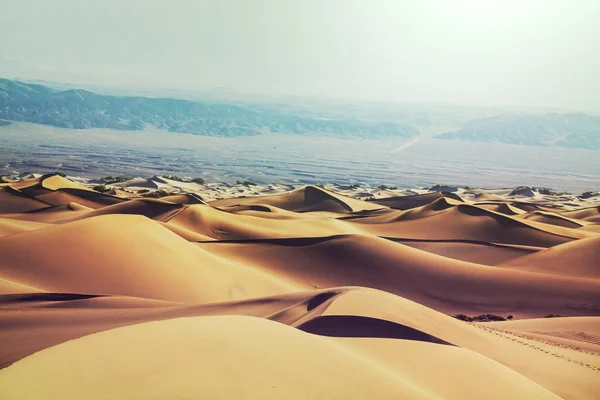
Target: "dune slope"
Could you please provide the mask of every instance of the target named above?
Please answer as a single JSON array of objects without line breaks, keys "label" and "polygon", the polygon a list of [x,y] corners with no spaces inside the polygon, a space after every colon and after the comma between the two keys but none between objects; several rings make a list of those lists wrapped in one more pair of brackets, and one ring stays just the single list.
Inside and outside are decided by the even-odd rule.
[{"label": "dune slope", "polygon": [[[148,399],[233,398],[348,399],[380,398],[441,399],[596,399],[600,397],[600,228],[597,197],[540,195],[529,188],[493,190],[442,188],[453,192],[407,191],[325,186],[199,184],[161,177],[135,178],[116,184],[50,174],[0,183],[0,399]],[[503,322],[468,322],[449,316],[460,313],[463,320],[483,314]],[[100,182],[107,184],[106,194],[92,190]]]}]

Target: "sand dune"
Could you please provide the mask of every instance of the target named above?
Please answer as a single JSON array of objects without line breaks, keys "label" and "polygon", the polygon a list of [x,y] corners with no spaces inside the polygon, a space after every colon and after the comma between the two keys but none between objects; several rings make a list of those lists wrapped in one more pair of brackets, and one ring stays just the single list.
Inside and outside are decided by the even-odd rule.
[{"label": "sand dune", "polygon": [[538,247],[548,247],[593,235],[582,231],[535,222],[526,221],[475,206],[462,204],[456,205],[447,200],[442,198],[429,205],[402,212],[391,212],[368,218],[357,218],[351,221],[364,231],[379,236],[402,238],[425,239],[466,240],[483,241],[497,243],[523,245]]},{"label": "sand dune", "polygon": [[493,325],[498,328],[517,333],[528,333],[548,336],[548,340],[559,338],[581,342],[579,346],[588,343],[596,346],[595,351],[600,350],[600,319],[591,317],[578,317],[566,318],[555,318],[533,319],[509,322],[501,322]]},{"label": "sand dune", "polygon": [[545,212],[541,211],[536,211],[525,215],[523,218],[529,220],[541,222],[549,224],[571,228],[575,229],[580,228],[588,224],[587,221],[584,221],[566,217],[566,216],[554,213]]},{"label": "sand dune", "polygon": [[39,290],[37,288],[20,284],[15,282],[8,281],[0,278],[0,295],[9,294],[14,294],[27,293],[38,292]]},{"label": "sand dune", "polygon": [[477,202],[487,202],[494,201],[501,202],[506,201],[504,200],[506,199],[501,196],[492,193],[484,192],[477,192],[473,194],[472,199]]},{"label": "sand dune", "polygon": [[39,222],[30,221],[24,220],[17,220],[10,218],[0,218],[0,237],[9,235],[44,228],[52,225]]},{"label": "sand dune", "polygon": [[159,221],[167,221],[183,209],[182,205],[159,199],[132,199],[132,200],[107,206],[81,215],[73,219],[85,219],[101,215],[110,215],[127,214],[140,215]]},{"label": "sand dune", "polygon": [[[82,318],[67,318],[67,326],[53,327],[46,318],[43,332],[53,331],[72,332],[72,328],[94,326],[94,320],[106,323],[112,318],[129,319],[128,325],[138,324],[144,321],[139,315],[146,315],[145,320],[174,318],[183,315],[209,315],[213,313],[238,314],[262,316],[274,308],[296,309],[296,318],[286,321],[279,312],[269,317],[306,331],[323,329],[322,321],[328,322],[329,331],[326,336],[335,342],[350,346],[348,350],[369,358],[371,367],[411,377],[410,382],[421,382],[420,388],[441,390],[444,396],[464,397],[463,386],[455,387],[451,383],[462,376],[448,376],[449,371],[460,373],[460,365],[473,373],[480,369],[479,379],[474,379],[477,393],[499,393],[510,394],[489,388],[495,374],[505,374],[503,365],[512,365],[511,375],[541,385],[551,385],[554,390],[580,397],[595,390],[594,381],[585,382],[595,374],[594,370],[575,363],[566,363],[562,357],[571,357],[578,363],[587,362],[591,357],[575,350],[555,348],[551,345],[520,338],[518,343],[511,337],[498,336],[495,332],[471,326],[399,297],[367,289],[350,288],[335,292],[324,301],[315,296],[285,297],[199,307],[170,307],[166,304],[142,305],[124,315],[108,305],[103,310],[87,304],[80,310],[88,315],[88,323],[82,323]],[[257,335],[246,332],[242,326],[236,326],[237,338],[243,331],[245,340],[237,342],[266,351],[265,345],[253,342]],[[224,333],[212,323],[202,331],[195,332],[196,343],[203,343],[203,332],[211,332],[219,337]],[[221,352],[216,352],[220,358],[209,364],[223,365],[234,361],[240,349],[230,357]],[[171,332],[170,337],[177,337],[178,348],[185,352],[193,351],[196,345],[181,343],[181,333]],[[431,376],[431,358],[442,361],[446,368],[440,368],[439,375]],[[18,366],[38,358],[43,352],[16,363],[5,371],[18,370]],[[31,310],[39,317],[28,319],[35,322],[45,311],[50,316],[47,307],[38,307]],[[363,331],[368,330],[368,341],[361,340],[353,326]],[[267,337],[270,349],[274,343],[267,327],[260,327]],[[356,325],[348,324],[346,320],[363,322],[366,318],[377,323],[369,325],[362,323]],[[529,362],[533,359],[543,364],[544,368],[531,368]],[[48,382],[67,382],[68,376],[57,376]],[[299,346],[312,355],[311,345],[303,342]],[[95,299],[63,300],[63,302],[82,302],[99,300]],[[78,305],[71,305],[65,311],[76,313]],[[159,348],[170,348],[169,342],[161,341]],[[299,363],[298,357],[290,357],[288,363]],[[281,340],[288,341],[283,331],[277,335]],[[101,366],[95,366],[91,369],[100,373],[104,370]],[[578,386],[568,385],[574,379],[578,382]],[[56,346],[49,349],[57,352],[62,346]],[[323,350],[317,354],[329,354],[329,350]],[[76,349],[73,354],[79,354],[84,349]],[[52,390],[53,385],[49,385],[42,390]],[[391,338],[390,331],[400,333]],[[138,358],[126,358],[137,363]],[[159,312],[152,313],[152,305]],[[164,357],[174,356],[168,351]],[[61,352],[57,357],[69,356]],[[103,348],[97,343],[93,348]],[[9,380],[18,379],[9,375]],[[30,371],[35,367],[24,367]],[[554,355],[555,350],[563,353]],[[16,317],[25,318],[13,312]],[[286,307],[291,301],[296,303]],[[281,353],[289,355],[289,350]],[[383,324],[385,329],[377,328]],[[0,372],[0,383],[3,377]]]},{"label": "sand dune", "polygon": [[175,195],[171,195],[167,196],[161,198],[161,200],[170,202],[178,204],[206,204],[200,196],[193,194],[179,194]]},{"label": "sand dune", "polygon": [[[256,270],[229,263],[225,260],[203,251],[161,226],[142,216],[128,215],[105,215],[43,229],[0,238],[0,251],[3,255],[0,265],[0,278],[52,292],[72,292],[102,294],[115,294],[156,299],[201,303],[272,294],[298,289],[295,285]],[[255,285],[247,286],[254,281]]]},{"label": "sand dune", "polygon": [[54,205],[59,205],[72,202],[77,203],[90,208],[95,209],[101,208],[105,206],[122,202],[124,200],[118,197],[91,191],[79,189],[66,188],[36,196],[36,198],[46,201]]},{"label": "sand dune", "polygon": [[573,210],[563,212],[560,214],[566,217],[571,218],[582,220],[592,223],[596,224],[600,224],[600,206],[594,206],[596,207],[591,207],[579,210]]},{"label": "sand dune", "polygon": [[[240,264],[255,265],[290,280],[319,288],[351,285],[371,287],[388,291],[448,313],[482,313],[487,311],[525,316],[541,316],[551,313],[568,313],[576,315],[600,314],[600,309],[595,311],[589,307],[600,300],[600,282],[595,280],[529,273],[468,263],[436,255],[372,236],[351,235],[309,240],[274,240],[246,243],[234,243],[210,242],[197,245],[210,253],[222,257],[226,255]],[[573,285],[578,287],[577,292],[572,289]]]},{"label": "sand dune", "polygon": [[156,176],[148,179],[142,178],[136,178],[128,180],[124,182],[116,183],[112,186],[119,188],[132,188],[130,187],[145,189],[143,188],[153,189],[157,189],[161,187],[163,182],[159,181]]},{"label": "sand dune", "polygon": [[[436,386],[447,386],[440,382],[429,386],[421,385],[411,376],[402,372],[410,363],[406,361],[392,368],[378,366],[376,356],[368,357],[364,348],[359,352],[353,349],[353,343],[310,335],[284,325],[256,318],[233,316],[218,316],[142,324],[93,335],[49,349],[20,362],[0,373],[0,390],[9,398],[29,398],[41,396],[66,399],[78,398],[83,391],[88,399],[106,396],[106,384],[110,383],[111,399],[128,399],[133,397],[154,398],[281,398],[299,399],[323,397],[344,399],[369,397],[430,399],[440,397],[442,393],[436,393]],[[414,351],[435,356],[438,352],[453,365],[452,374],[454,379],[465,379],[478,368],[481,379],[470,392],[501,399],[524,395],[528,398],[553,399],[556,395],[505,367],[473,354],[427,344]],[[85,362],[88,367],[77,372],[79,379],[73,379],[75,371],[67,366]],[[403,347],[414,348],[413,342],[395,341],[394,346],[399,353]],[[320,361],[316,363],[306,354],[320,354]],[[138,385],[130,385],[132,377],[142,377]],[[446,398],[461,398],[459,392],[453,397],[443,393]],[[496,381],[497,385],[490,388],[487,383]],[[238,340],[241,332],[246,340]],[[103,351],[108,345],[112,352]]]},{"label": "sand dune", "polygon": [[[277,238],[324,236],[347,233],[361,233],[360,228],[326,215],[316,215],[306,218],[283,219],[277,218],[265,218],[253,215],[236,214],[209,206],[199,205],[191,205],[180,212],[167,222],[169,224],[187,229],[218,240],[242,239]],[[273,213],[262,213],[270,215]]]},{"label": "sand dune", "polygon": [[54,191],[62,189],[71,189],[86,190],[91,191],[91,190],[82,185],[76,183],[71,180],[65,178],[57,175],[42,176],[39,181],[39,185],[44,188]]},{"label": "sand dune", "polygon": [[500,213],[508,215],[516,215],[525,214],[526,212],[522,210],[517,207],[505,202],[500,203],[494,202],[496,203],[475,203],[478,207],[494,211]]},{"label": "sand dune", "polygon": [[542,250],[544,248],[530,246],[514,245],[502,245],[488,242],[470,241],[442,240],[394,239],[396,242],[431,253],[463,261],[487,265],[495,265]]},{"label": "sand dune", "polygon": [[[491,190],[445,188],[451,192],[385,190],[328,185],[326,189],[317,186],[197,184],[153,176],[110,185],[108,194],[91,190],[99,181],[48,175],[0,184],[0,344],[0,399],[190,398],[411,398],[442,399],[486,398],[595,399],[600,397],[600,225],[597,197],[541,196],[528,188]],[[513,320],[469,323],[448,316],[460,313],[468,315],[493,314]]]},{"label": "sand dune", "polygon": [[344,213],[378,209],[382,208],[376,204],[366,202],[345,197],[315,186],[306,186],[306,187],[287,193],[280,195],[250,197],[221,200],[210,202],[213,207],[221,207],[231,205],[271,205],[286,210],[298,212],[321,211],[327,211],[339,213]]},{"label": "sand dune", "polygon": [[463,201],[458,195],[451,193],[434,192],[420,195],[405,196],[382,198],[373,200],[373,203],[379,204],[393,209],[406,210],[427,205],[438,199],[446,197],[458,201]]},{"label": "sand dune", "polygon": [[537,253],[513,259],[501,265],[513,267],[520,270],[534,271],[549,274],[586,277],[600,279],[600,236],[587,238],[546,249]]},{"label": "sand dune", "polygon": [[16,213],[29,211],[51,206],[51,204],[41,200],[30,197],[20,191],[9,186],[0,186],[0,213]]}]

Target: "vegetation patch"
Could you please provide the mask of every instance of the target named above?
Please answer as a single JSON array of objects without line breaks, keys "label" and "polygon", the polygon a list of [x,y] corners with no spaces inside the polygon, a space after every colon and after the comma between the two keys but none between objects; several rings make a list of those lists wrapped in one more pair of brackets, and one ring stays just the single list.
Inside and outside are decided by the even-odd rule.
[{"label": "vegetation patch", "polygon": [[249,186],[257,186],[257,183],[249,180],[238,180],[237,179],[236,184],[240,184],[248,187]]},{"label": "vegetation patch", "polygon": [[169,192],[163,189],[161,189],[147,194],[148,197],[153,197],[157,198],[174,195],[179,194],[174,192]]},{"label": "vegetation patch", "polygon": [[470,317],[464,314],[456,314],[451,317],[464,321],[469,322],[486,322],[503,321],[512,320],[514,316],[510,315],[506,316],[508,317],[503,317],[498,315],[488,314],[481,314],[476,316]]},{"label": "vegetation patch", "polygon": [[536,187],[532,188],[532,189],[543,195],[559,196],[564,195],[572,195],[572,193],[566,191],[560,192],[555,191],[551,189],[545,188],[534,188]]},{"label": "vegetation patch", "polygon": [[97,185],[92,188],[93,190],[101,193],[105,193],[110,191],[111,189],[108,187],[104,185]]},{"label": "vegetation patch", "polygon": [[193,183],[204,184],[205,180],[204,179],[199,177],[193,178],[181,177],[174,175],[162,175],[162,178],[185,183]]},{"label": "vegetation patch", "polygon": [[100,179],[106,184],[112,184],[124,182],[135,178],[131,176],[107,176]]},{"label": "vegetation patch", "polygon": [[583,192],[579,197],[583,199],[585,199],[593,197],[598,195],[599,194],[598,191],[585,191],[587,192]]},{"label": "vegetation patch", "polygon": [[555,314],[552,313],[547,315],[543,318],[554,318],[563,317],[562,315],[556,314]]},{"label": "vegetation patch", "polygon": [[440,184],[436,184],[429,187],[425,187],[422,189],[427,190],[434,192],[437,191],[440,191],[440,189],[445,188],[451,185]]}]

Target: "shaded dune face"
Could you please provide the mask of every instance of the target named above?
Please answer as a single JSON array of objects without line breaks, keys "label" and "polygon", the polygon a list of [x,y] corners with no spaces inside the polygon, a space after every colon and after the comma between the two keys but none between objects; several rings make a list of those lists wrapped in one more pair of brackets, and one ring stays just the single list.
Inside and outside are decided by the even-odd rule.
[{"label": "shaded dune face", "polygon": [[313,211],[330,212],[342,214],[366,210],[372,210],[382,208],[378,205],[344,197],[324,189],[312,186],[309,186],[287,193],[279,195],[251,197],[249,198],[239,198],[220,200],[210,203],[215,207],[220,207],[236,205],[249,205],[274,206],[286,210],[300,213]]},{"label": "shaded dune face", "polygon": [[443,344],[450,344],[442,340],[417,330],[413,328],[388,321],[369,317],[349,316],[325,316],[323,317],[317,317],[295,327],[301,330],[309,333],[327,336],[340,337],[384,338],[412,340]]},{"label": "shaded dune face", "polygon": [[[439,192],[364,201],[312,185],[270,195],[233,197],[207,202],[215,188],[194,192],[176,191],[160,198],[141,197],[138,187],[168,191],[176,182],[156,177],[118,183],[108,195],[90,190],[93,185],[49,174],[38,178],[0,184],[0,399],[196,398],[305,398],[542,399],[593,399],[600,398],[600,222],[596,200],[542,197],[531,193]],[[514,316],[509,322],[466,323],[447,314]]]},{"label": "shaded dune face", "polygon": [[405,210],[428,205],[441,198],[447,198],[461,202],[464,200],[457,195],[452,193],[433,192],[421,195],[404,196],[385,198],[374,200],[371,202],[378,204],[394,209]]}]

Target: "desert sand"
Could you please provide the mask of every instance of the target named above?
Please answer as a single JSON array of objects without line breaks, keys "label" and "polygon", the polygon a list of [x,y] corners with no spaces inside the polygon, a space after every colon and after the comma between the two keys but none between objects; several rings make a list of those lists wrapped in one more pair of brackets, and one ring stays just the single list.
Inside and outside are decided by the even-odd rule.
[{"label": "desert sand", "polygon": [[[0,399],[336,399],[600,399],[600,195],[544,195],[530,188],[485,190],[446,187],[438,191],[339,186],[255,185],[181,182],[161,177],[137,178],[105,186],[103,194],[93,189],[99,181],[50,174],[29,176],[0,183]],[[487,313],[497,317],[474,318]]]}]

